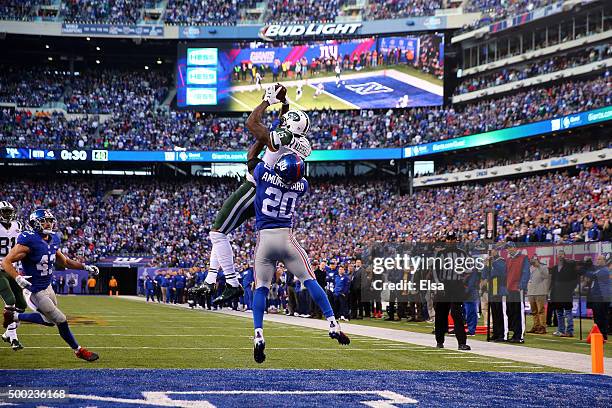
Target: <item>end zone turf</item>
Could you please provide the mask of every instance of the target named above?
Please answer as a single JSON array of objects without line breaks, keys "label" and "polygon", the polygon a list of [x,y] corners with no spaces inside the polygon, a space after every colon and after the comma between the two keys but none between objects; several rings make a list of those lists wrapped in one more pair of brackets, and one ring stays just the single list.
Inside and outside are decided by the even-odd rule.
[{"label": "end zone turf", "polygon": [[[435,372],[324,370],[55,370],[1,370],[0,375],[0,387],[67,388],[68,399],[59,401],[47,400],[43,402],[10,401],[18,406],[79,407],[127,407],[142,406],[213,407],[244,406],[261,407],[289,406],[296,407],[331,406],[365,406],[387,408],[413,406],[443,407],[456,406],[574,406],[609,407],[612,378],[603,376],[562,374]],[[299,358],[301,354],[288,352],[286,359]],[[0,397],[0,403],[9,402],[6,397]]]}]

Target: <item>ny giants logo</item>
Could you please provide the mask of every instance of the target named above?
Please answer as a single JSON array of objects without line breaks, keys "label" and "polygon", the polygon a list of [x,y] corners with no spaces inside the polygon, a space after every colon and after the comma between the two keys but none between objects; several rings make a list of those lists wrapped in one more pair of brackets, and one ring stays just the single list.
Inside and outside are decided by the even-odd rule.
[{"label": "ny giants logo", "polygon": [[390,93],[394,92],[394,89],[383,85],[377,82],[369,82],[365,83],[346,85],[346,88],[360,95],[369,95],[383,93]]}]

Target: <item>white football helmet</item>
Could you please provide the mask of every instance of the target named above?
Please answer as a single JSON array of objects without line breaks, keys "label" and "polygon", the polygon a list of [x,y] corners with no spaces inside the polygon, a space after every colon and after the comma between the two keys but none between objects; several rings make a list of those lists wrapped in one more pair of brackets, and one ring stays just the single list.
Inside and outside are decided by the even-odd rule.
[{"label": "white football helmet", "polygon": [[14,207],[10,202],[6,201],[0,201],[0,222],[9,224],[14,220],[16,219],[16,211]]},{"label": "white football helmet", "polygon": [[302,111],[298,110],[289,110],[288,112],[281,116],[280,121],[279,128],[286,129],[290,131],[294,134],[302,137],[306,136],[309,130],[310,124],[309,116]]}]

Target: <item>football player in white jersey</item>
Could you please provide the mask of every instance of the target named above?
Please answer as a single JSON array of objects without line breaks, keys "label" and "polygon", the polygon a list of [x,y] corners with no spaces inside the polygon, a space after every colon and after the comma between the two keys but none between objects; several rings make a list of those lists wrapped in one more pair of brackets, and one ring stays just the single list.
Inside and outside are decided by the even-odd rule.
[{"label": "football player in white jersey", "polygon": [[[16,210],[12,204],[6,201],[0,201],[0,265],[3,259],[15,245],[18,237],[23,229],[22,224],[16,220]],[[5,310],[24,312],[27,306],[22,290],[15,280],[8,275],[0,266],[0,295],[5,304]],[[19,324],[18,322],[11,323],[2,336],[2,340],[10,344],[12,349],[16,351],[23,348],[22,344],[19,342],[16,331]]]},{"label": "football player in white jersey", "polygon": [[[308,157],[311,152],[311,146],[306,136],[310,126],[309,118],[304,112],[297,110],[290,110],[286,98],[287,89],[278,83],[267,88],[263,96],[263,100],[254,110],[247,119],[246,128],[255,136],[255,141],[249,149],[249,157],[258,157],[265,148],[262,159],[253,159],[246,164],[251,171],[261,161],[273,166],[280,156],[289,152],[294,152],[302,158]],[[245,220],[255,216],[254,204],[255,194],[255,185],[251,174],[247,172],[247,177],[239,187],[224,203],[222,207],[218,212],[213,226],[209,235],[212,245],[208,274],[205,281],[205,288],[212,292],[217,276],[218,269],[222,269],[226,279],[225,289],[221,295],[212,301],[216,305],[243,295],[243,289],[240,285],[234,265],[234,254],[228,235],[242,224]],[[269,130],[262,122],[262,116],[268,107],[278,103],[282,103],[281,115],[278,123],[273,125],[273,129]]]}]

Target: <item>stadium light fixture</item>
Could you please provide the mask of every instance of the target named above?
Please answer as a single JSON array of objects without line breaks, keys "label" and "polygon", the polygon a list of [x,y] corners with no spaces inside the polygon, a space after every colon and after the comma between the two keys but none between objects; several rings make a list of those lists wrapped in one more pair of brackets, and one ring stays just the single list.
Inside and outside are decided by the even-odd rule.
[{"label": "stadium light fixture", "polygon": [[162,60],[160,59],[158,59],[157,62],[158,65],[161,65],[162,64]]},{"label": "stadium light fixture", "polygon": [[100,60],[97,59],[95,60],[96,64],[100,64]]},{"label": "stadium light fixture", "polygon": [[145,70],[148,70],[149,68],[148,64],[147,66],[146,64],[144,67]]},{"label": "stadium light fixture", "polygon": [[92,39],[90,37],[86,37],[86,41],[90,41]]},{"label": "stadium light fixture", "polygon": [[49,62],[50,61],[53,61],[53,57],[48,57]]},{"label": "stadium light fixture", "polygon": [[99,51],[101,50],[99,46],[96,46],[96,50]]},{"label": "stadium light fixture", "polygon": [[45,46],[46,49],[49,49],[50,47],[47,43]]}]

